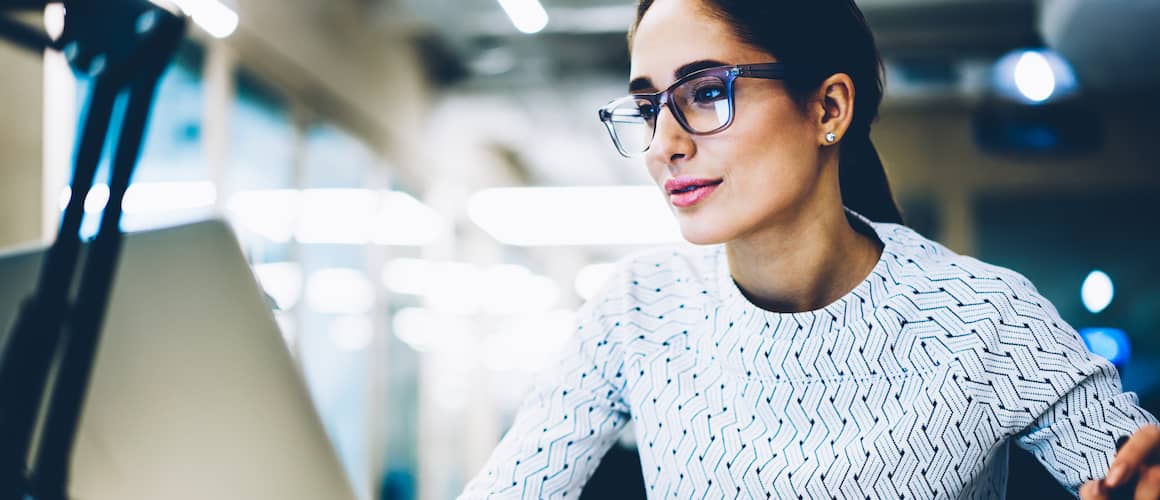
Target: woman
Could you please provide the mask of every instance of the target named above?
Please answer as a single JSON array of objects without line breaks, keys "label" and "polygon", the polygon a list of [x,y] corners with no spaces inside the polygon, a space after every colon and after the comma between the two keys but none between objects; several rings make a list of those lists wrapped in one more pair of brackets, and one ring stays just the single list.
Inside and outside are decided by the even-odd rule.
[{"label": "woman", "polygon": [[670,203],[683,235],[696,249],[645,253],[624,260],[604,291],[584,306],[573,343],[551,383],[539,388],[520,410],[512,427],[463,497],[575,498],[622,428],[632,420],[649,498],[1003,498],[1005,490],[1008,441],[1028,449],[1063,485],[1092,499],[1132,487],[1141,498],[1160,498],[1160,469],[1148,459],[1160,448],[1155,418],[1137,406],[1136,395],[1123,393],[1114,367],[1089,353],[1075,332],[1022,275],[954,253],[903,226],[869,135],[881,96],[880,62],[868,27],[852,0],[642,0],[631,35],[631,96],[611,102],[600,113],[622,155],[640,155]]}]

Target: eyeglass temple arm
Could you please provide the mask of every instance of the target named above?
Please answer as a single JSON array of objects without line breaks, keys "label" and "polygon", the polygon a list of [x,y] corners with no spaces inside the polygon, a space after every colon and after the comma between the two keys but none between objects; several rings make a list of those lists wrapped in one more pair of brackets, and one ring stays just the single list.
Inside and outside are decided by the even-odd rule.
[{"label": "eyeglass temple arm", "polygon": [[755,66],[740,66],[736,67],[736,75],[743,77],[774,79],[784,79],[787,73],[784,67],[780,66]]}]

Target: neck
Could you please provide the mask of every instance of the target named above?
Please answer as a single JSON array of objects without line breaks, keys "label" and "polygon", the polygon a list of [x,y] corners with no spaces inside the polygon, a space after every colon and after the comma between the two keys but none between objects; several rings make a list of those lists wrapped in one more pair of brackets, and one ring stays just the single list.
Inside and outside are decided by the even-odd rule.
[{"label": "neck", "polygon": [[728,242],[726,249],[731,276],[749,300],[763,309],[778,312],[801,312],[819,309],[836,301],[854,289],[870,274],[880,257],[882,249],[877,239],[858,233],[848,221],[838,196],[828,199],[824,198],[795,210],[793,215],[772,222],[757,232]]}]

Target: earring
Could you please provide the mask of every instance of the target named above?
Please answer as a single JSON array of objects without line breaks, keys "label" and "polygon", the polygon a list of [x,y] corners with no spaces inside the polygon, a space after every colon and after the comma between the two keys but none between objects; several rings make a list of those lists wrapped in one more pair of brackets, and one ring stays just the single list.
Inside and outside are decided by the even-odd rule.
[{"label": "earring", "polygon": [[825,136],[826,141],[831,143],[835,141],[836,139],[836,135],[832,132],[828,132]]}]

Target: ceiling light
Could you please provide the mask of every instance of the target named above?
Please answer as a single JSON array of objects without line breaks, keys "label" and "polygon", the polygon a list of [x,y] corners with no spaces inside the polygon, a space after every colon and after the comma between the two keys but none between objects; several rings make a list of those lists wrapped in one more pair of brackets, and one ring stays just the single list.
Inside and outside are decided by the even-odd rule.
[{"label": "ceiling light", "polygon": [[524,33],[531,34],[537,33],[545,28],[548,22],[548,14],[538,0],[498,0],[500,5],[504,11],[518,30]]},{"label": "ceiling light", "polygon": [[998,60],[993,69],[993,85],[996,93],[1013,100],[1033,105],[1044,104],[1078,93],[1078,84],[1073,70],[1066,60],[1056,52],[1044,49],[1027,50],[1012,51]]},{"label": "ceiling light", "polygon": [[216,38],[225,38],[232,34],[239,25],[239,15],[228,6],[216,0],[173,0],[181,9],[192,18],[194,22],[212,36]]},{"label": "ceiling light", "polygon": [[1098,314],[1107,308],[1110,304],[1114,296],[1114,286],[1110,277],[1102,271],[1098,270],[1093,270],[1085,279],[1081,287],[1081,298],[1085,307],[1093,314]]},{"label": "ceiling light", "polygon": [[654,186],[614,186],[609,187],[536,187],[487,189],[476,193],[469,199],[467,208],[469,218],[496,239],[506,244],[522,246],[591,245],[642,245],[683,242],[675,219]]}]

